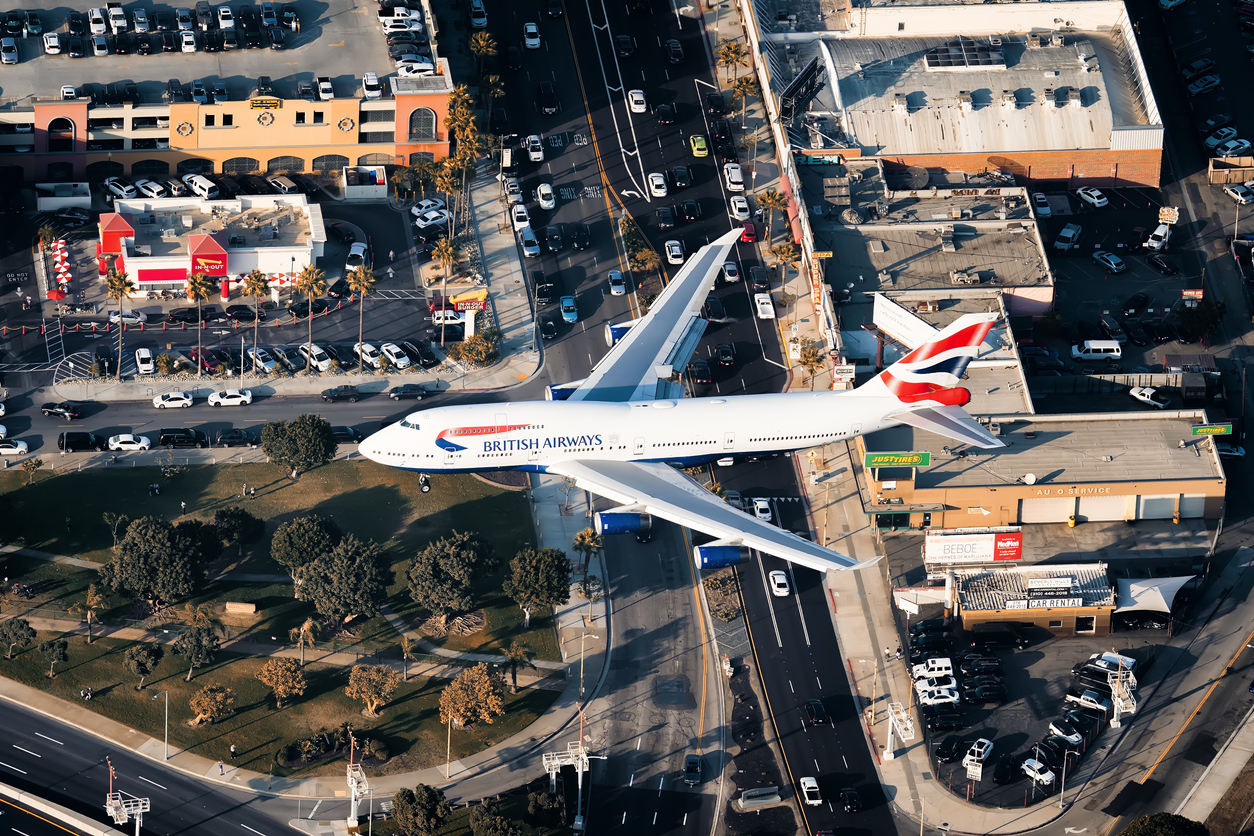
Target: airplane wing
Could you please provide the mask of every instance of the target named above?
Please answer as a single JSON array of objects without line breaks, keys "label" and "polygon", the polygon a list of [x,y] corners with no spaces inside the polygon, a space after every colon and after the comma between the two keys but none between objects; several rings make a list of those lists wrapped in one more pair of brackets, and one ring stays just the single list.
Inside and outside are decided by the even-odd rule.
[{"label": "airplane wing", "polygon": [[856,568],[860,564],[851,557],[832,551],[734,508],[680,471],[660,463],[579,460],[558,463],[548,466],[548,472],[571,477],[579,487],[625,505],[641,506],[642,511],[725,540],[748,547],[821,572]]},{"label": "airplane wing", "polygon": [[701,309],[718,271],[741,232],[733,230],[702,248],[688,259],[682,268],[653,303],[648,311],[594,368],[584,382],[569,396],[568,400],[625,402],[683,397],[682,385],[669,381],[673,371],[682,372],[698,346],[707,323],[701,315]]}]

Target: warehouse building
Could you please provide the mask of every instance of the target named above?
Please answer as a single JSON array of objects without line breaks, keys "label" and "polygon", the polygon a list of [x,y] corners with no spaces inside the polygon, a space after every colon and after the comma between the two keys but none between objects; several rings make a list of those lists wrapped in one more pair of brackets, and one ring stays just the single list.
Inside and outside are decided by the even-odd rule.
[{"label": "warehouse building", "polygon": [[1003,569],[972,569],[955,571],[953,580],[963,629],[970,631],[978,624],[996,624],[1008,622],[1019,625],[1032,625],[1058,635],[1108,635],[1111,631],[1113,614],[1116,608],[1116,594],[1109,581],[1106,564],[1098,562],[1072,565],[1019,567]]}]

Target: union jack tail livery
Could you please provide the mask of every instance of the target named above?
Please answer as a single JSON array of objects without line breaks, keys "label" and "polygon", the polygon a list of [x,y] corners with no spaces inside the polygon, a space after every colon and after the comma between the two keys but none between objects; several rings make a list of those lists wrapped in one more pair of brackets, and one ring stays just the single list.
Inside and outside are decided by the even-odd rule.
[{"label": "union jack tail livery", "polygon": [[959,385],[969,363],[974,360],[997,317],[994,313],[963,315],[933,339],[920,346],[857,390],[861,396],[889,396],[897,400],[904,409],[888,416],[891,420],[924,429],[982,447],[1000,447],[1005,445],[960,408],[971,402],[970,392]]}]

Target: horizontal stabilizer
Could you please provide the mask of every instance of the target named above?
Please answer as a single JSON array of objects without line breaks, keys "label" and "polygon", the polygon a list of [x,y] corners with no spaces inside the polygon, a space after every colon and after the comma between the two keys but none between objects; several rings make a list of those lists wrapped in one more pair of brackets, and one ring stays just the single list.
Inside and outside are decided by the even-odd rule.
[{"label": "horizontal stabilizer", "polygon": [[986,427],[980,424],[958,406],[937,406],[903,412],[889,416],[890,420],[983,448],[997,448],[1005,446],[1004,442],[991,434]]}]

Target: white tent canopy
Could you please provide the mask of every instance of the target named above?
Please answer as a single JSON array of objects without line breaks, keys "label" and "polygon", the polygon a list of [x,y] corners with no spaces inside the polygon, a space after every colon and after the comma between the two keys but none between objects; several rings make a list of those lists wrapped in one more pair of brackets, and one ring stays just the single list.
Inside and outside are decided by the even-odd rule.
[{"label": "white tent canopy", "polygon": [[1140,579],[1118,579],[1118,593],[1116,613],[1142,611],[1170,613],[1175,597],[1180,589],[1195,576],[1184,576],[1180,577]]}]

